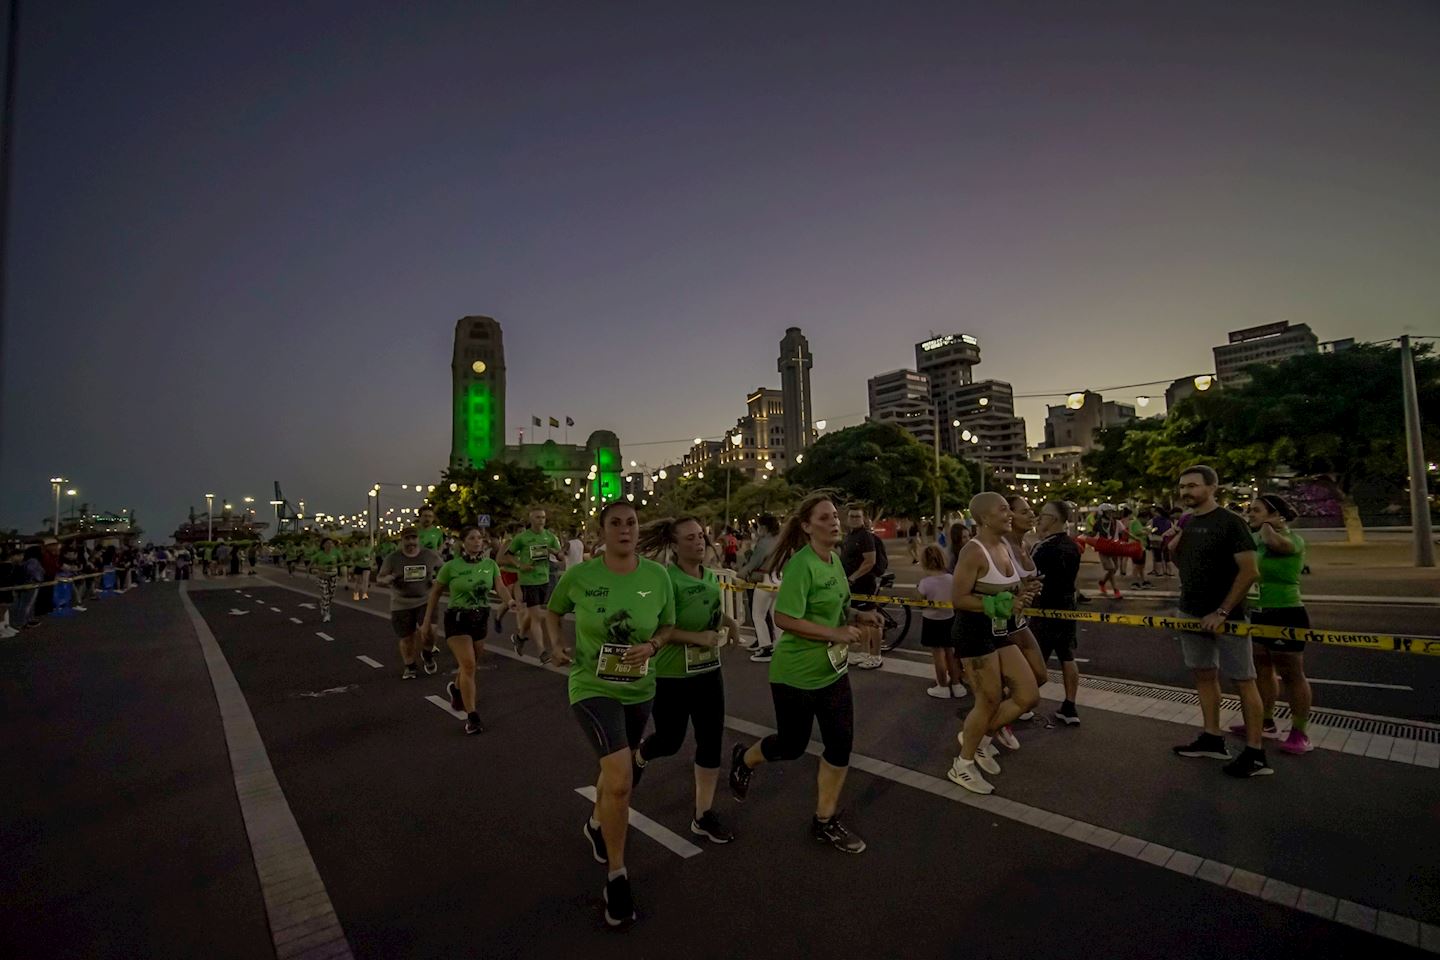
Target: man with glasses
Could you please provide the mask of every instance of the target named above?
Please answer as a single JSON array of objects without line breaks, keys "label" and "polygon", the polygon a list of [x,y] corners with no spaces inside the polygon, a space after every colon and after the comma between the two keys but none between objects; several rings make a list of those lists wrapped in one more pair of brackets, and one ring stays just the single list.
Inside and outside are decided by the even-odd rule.
[{"label": "man with glasses", "polygon": [[399,648],[404,666],[401,679],[417,678],[416,657],[423,653],[425,673],[434,674],[438,669],[432,650],[423,650],[418,628],[424,614],[430,587],[443,562],[435,551],[420,546],[419,531],[412,525],[401,530],[401,549],[386,556],[375,582],[379,585],[390,587],[390,612],[392,626],[399,641]]}]

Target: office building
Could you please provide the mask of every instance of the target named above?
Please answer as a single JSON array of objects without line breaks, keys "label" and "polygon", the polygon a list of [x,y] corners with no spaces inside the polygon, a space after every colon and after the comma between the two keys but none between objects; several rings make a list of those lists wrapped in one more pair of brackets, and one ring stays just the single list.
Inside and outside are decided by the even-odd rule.
[{"label": "office building", "polygon": [[806,340],[799,327],[789,327],[781,342],[777,368],[781,376],[782,410],[781,448],[788,462],[794,462],[812,440],[813,407],[811,390],[810,371],[814,363]]},{"label": "office building", "polygon": [[1100,394],[1087,390],[1078,396],[1078,406],[1068,404],[1048,405],[1045,427],[1045,448],[1079,448],[1082,454],[1095,447],[1094,435],[1097,430],[1125,423],[1136,418],[1136,408],[1130,404],[1104,400]]},{"label": "office building", "polygon": [[1238,385],[1250,379],[1244,369],[1255,364],[1275,365],[1291,357],[1318,353],[1319,340],[1306,324],[1290,324],[1288,320],[1235,331],[1228,334],[1228,343],[1213,348],[1215,374],[1222,383],[1228,386]]},{"label": "office building", "polygon": [[504,444],[505,416],[505,360],[501,327],[493,318],[482,316],[466,316],[456,322],[452,366],[452,443],[450,457],[450,467],[478,467],[499,456]]},{"label": "office building", "polygon": [[935,442],[936,420],[927,376],[910,370],[896,370],[868,379],[869,421],[891,423],[907,431],[919,441],[928,446]]},{"label": "office building", "polygon": [[[986,462],[1023,461],[1027,456],[1026,426],[1024,420],[1014,415],[1013,389],[1009,383],[995,380],[983,380],[948,389],[946,393],[948,414],[942,410],[942,449],[966,456],[983,458]],[[967,433],[980,439],[978,443],[970,443],[965,438]]]},{"label": "office building", "polygon": [[[784,398],[782,390],[760,387],[746,397],[746,415],[738,419],[719,444],[719,450],[713,462],[718,467],[737,470],[750,480],[766,473],[774,474],[783,470],[791,463],[786,452],[786,424]],[[692,447],[692,454],[698,452],[700,448]],[[699,463],[699,458],[691,457],[693,463]]]}]

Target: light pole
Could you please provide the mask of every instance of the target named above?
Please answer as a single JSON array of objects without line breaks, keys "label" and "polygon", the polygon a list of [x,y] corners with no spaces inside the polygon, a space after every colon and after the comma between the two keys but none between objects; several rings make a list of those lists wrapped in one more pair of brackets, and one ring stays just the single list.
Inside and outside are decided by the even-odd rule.
[{"label": "light pole", "polygon": [[213,541],[213,502],[215,498],[215,494],[206,492],[205,497],[207,501],[207,541]]},{"label": "light pole", "polygon": [[279,507],[284,504],[284,501],[279,499],[272,499],[270,502],[274,510],[275,520],[275,531],[271,539],[280,534],[280,520]]},{"label": "light pole", "polygon": [[1410,492],[1415,565],[1419,567],[1435,567],[1435,556],[1428,491],[1427,464],[1424,453],[1412,350],[1409,336],[1400,336],[1402,371],[1402,381],[1405,409],[1405,428],[1410,478]]},{"label": "light pole", "polygon": [[54,535],[58,538],[60,531],[60,524],[59,501],[61,488],[63,484],[68,483],[67,479],[63,477],[52,477],[50,481],[52,485],[53,499],[54,499],[53,530]]}]

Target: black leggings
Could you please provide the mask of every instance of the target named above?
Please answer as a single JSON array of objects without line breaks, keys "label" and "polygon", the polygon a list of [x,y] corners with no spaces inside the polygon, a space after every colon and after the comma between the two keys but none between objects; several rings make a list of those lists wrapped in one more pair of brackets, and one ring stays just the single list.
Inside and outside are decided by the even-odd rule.
[{"label": "black leggings", "polygon": [[717,669],[690,677],[657,677],[653,710],[654,732],[644,741],[640,752],[646,761],[675,754],[683,744],[688,724],[693,724],[696,744],[695,765],[707,769],[718,769],[721,761],[721,746],[725,713],[722,670]]},{"label": "black leggings", "polygon": [[775,708],[777,733],[764,738],[760,744],[765,759],[772,762],[796,759],[806,752],[814,721],[818,720],[823,747],[822,757],[832,766],[847,768],[853,744],[854,713],[851,687],[847,673],[830,685],[816,690],[806,690],[779,683],[771,683],[772,698]]}]

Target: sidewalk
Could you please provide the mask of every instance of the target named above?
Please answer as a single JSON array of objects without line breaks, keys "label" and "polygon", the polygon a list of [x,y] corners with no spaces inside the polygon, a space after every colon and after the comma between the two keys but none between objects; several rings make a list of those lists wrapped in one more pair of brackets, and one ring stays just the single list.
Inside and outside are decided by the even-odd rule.
[{"label": "sidewalk", "polygon": [[0,954],[17,957],[207,957],[262,958],[274,955],[259,885],[237,799],[225,738],[206,666],[174,583],[147,584],[119,597],[90,600],[88,612],[72,618],[47,618],[43,626],[0,644],[0,694],[7,718],[0,738],[0,804],[5,811],[5,862],[0,881]]}]

